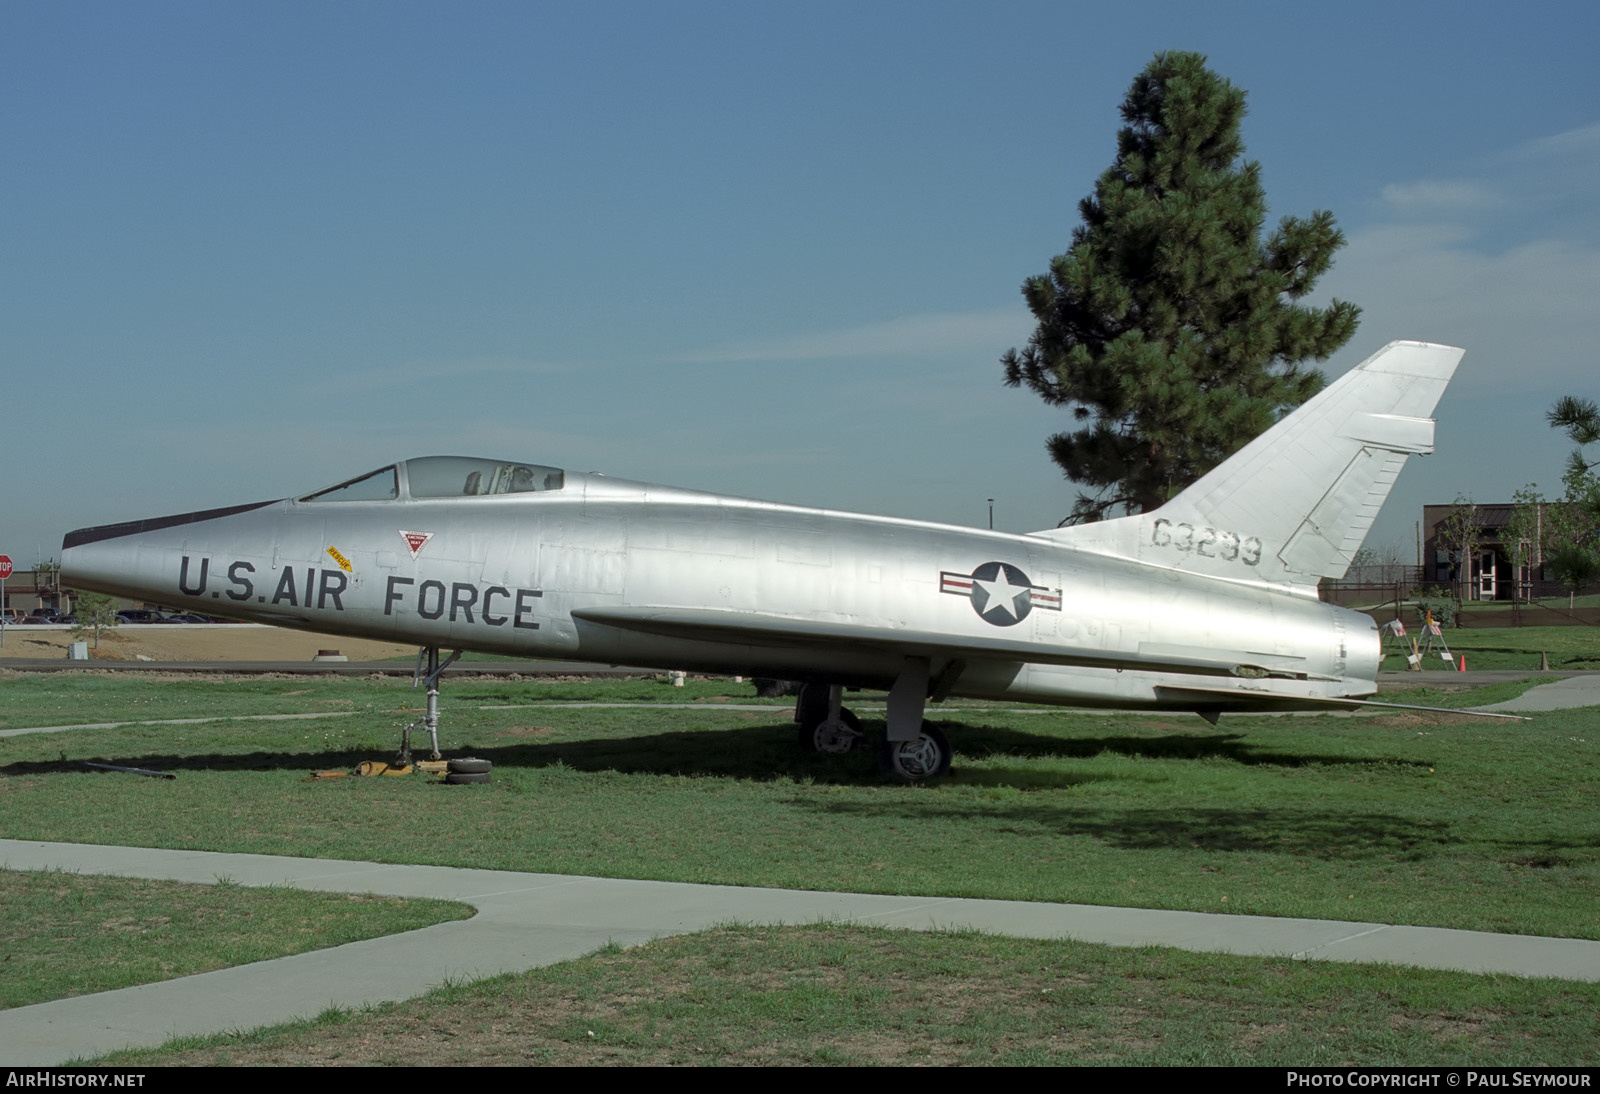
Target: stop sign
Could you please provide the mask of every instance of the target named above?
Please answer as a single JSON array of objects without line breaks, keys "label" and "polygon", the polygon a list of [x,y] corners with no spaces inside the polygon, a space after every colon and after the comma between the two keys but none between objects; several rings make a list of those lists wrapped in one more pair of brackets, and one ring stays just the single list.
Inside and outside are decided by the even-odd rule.
[{"label": "stop sign", "polygon": [[13,563],[9,556],[0,555],[0,580],[9,577],[13,571]]}]

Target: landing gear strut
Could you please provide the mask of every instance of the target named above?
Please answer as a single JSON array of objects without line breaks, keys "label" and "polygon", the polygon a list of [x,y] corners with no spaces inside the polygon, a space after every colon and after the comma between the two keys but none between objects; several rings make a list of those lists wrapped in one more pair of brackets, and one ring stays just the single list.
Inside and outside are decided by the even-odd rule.
[{"label": "landing gear strut", "polygon": [[930,665],[926,659],[907,657],[889,693],[886,729],[877,754],[880,774],[910,782],[945,775],[950,771],[952,751],[945,734],[923,718],[930,689]]},{"label": "landing gear strut", "polygon": [[804,684],[797,699],[795,719],[798,724],[798,739],[801,747],[821,753],[842,754],[849,753],[864,736],[858,718],[849,710],[841,705],[842,687],[837,685]]},{"label": "landing gear strut", "polygon": [[[953,752],[944,732],[923,719],[930,688],[930,667],[927,659],[907,658],[889,693],[886,728],[883,739],[876,745],[876,760],[882,775],[908,782],[949,774]],[[840,705],[841,686],[810,683],[803,686],[796,703],[795,718],[800,746],[820,753],[843,754],[851,751],[866,738],[855,715]]]},{"label": "landing gear strut", "polygon": [[425,682],[427,690],[427,702],[425,718],[422,723],[410,723],[402,730],[402,741],[397,763],[403,766],[411,763],[410,735],[414,729],[426,729],[430,742],[430,760],[437,761],[441,759],[438,744],[438,683],[444,669],[461,657],[463,651],[457,649],[441,662],[439,648],[434,646],[419,647],[417,663],[414,673],[413,688]]}]

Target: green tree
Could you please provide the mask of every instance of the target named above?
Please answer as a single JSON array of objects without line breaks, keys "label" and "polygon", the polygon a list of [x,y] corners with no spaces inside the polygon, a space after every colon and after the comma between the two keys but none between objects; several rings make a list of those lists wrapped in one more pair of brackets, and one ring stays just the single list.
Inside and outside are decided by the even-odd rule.
[{"label": "green tree", "polygon": [[1568,543],[1555,548],[1549,555],[1550,568],[1557,580],[1569,588],[1569,609],[1574,605],[1577,592],[1594,582],[1600,575],[1600,554],[1589,548],[1576,544]]},{"label": "green tree", "polygon": [[58,591],[61,563],[52,557],[35,562],[32,567],[35,577],[36,587],[41,591],[54,592]]},{"label": "green tree", "polygon": [[1435,527],[1434,534],[1438,545],[1451,552],[1458,560],[1456,575],[1456,595],[1459,600],[1473,599],[1471,594],[1473,562],[1481,544],[1483,524],[1477,505],[1464,496],[1458,496],[1451,511]]},{"label": "green tree", "polygon": [[1512,568],[1514,587],[1512,600],[1532,600],[1532,580],[1544,561],[1552,530],[1546,519],[1547,507],[1540,493],[1532,483],[1514,493],[1511,514],[1502,534],[1506,552]]},{"label": "green tree", "polygon": [[1081,428],[1051,436],[1046,447],[1070,480],[1094,489],[1079,496],[1069,520],[1101,520],[1116,508],[1145,512],[1162,504],[1320,389],[1324,377],[1301,362],[1325,359],[1348,341],[1358,324],[1359,308],[1338,299],[1322,310],[1294,303],[1310,292],[1344,241],[1330,212],[1284,218],[1268,238],[1262,238],[1267,209],[1258,163],[1245,160],[1240,128],[1246,93],[1212,72],[1198,53],[1160,52],[1136,79],[1123,102],[1116,160],[1078,207],[1083,219],[1067,253],[1055,257],[1048,273],[1027,279],[1021,290],[1039,325],[1026,346],[1001,358],[1008,386],[1026,385],[1049,403],[1069,407]]},{"label": "green tree", "polygon": [[1600,407],[1592,400],[1566,396],[1558,400],[1547,414],[1549,425],[1566,433],[1575,446],[1562,477],[1565,493],[1556,523],[1555,544],[1549,554],[1549,567],[1556,578],[1569,588],[1569,607],[1573,603],[1576,593],[1600,577],[1600,552],[1594,548],[1600,537],[1600,460],[1589,460],[1584,448],[1600,442]]},{"label": "green tree", "polygon": [[94,636],[94,648],[98,649],[102,632],[117,625],[115,600],[108,595],[84,591],[76,596],[74,611],[77,621],[71,633],[75,637],[80,638],[89,633]]},{"label": "green tree", "polygon": [[1600,408],[1594,401],[1567,396],[1560,399],[1546,415],[1551,426],[1565,432],[1575,445],[1562,479],[1565,489],[1565,499],[1574,509],[1579,521],[1575,541],[1594,538],[1595,529],[1600,523],[1600,460],[1589,461],[1584,450],[1589,445],[1600,443]]}]

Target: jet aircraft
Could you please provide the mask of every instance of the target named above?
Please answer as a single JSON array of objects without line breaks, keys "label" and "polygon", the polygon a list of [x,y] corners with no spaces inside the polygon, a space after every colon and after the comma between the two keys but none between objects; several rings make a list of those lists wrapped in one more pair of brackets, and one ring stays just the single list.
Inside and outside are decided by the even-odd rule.
[{"label": "jet aircraft", "polygon": [[1464,351],[1439,344],[1391,342],[1157,510],[1098,523],[1017,534],[721,496],[514,461],[448,456],[407,459],[302,496],[71,531],[63,540],[63,579],[75,587],[317,632],[414,642],[430,694],[425,728],[438,757],[438,676],[461,649],[803,681],[795,713],[803,746],[842,754],[866,740],[859,721],[841,702],[846,687],[888,690],[887,728],[875,747],[884,773],[910,781],[947,772],[952,749],[942,730],[924,720],[926,704],[957,696],[1091,707],[1193,711],[1214,722],[1222,712],[1337,709],[1374,705],[1381,636],[1370,617],[1318,601],[1318,579],[1343,575],[1407,458],[1433,451],[1433,410]]}]

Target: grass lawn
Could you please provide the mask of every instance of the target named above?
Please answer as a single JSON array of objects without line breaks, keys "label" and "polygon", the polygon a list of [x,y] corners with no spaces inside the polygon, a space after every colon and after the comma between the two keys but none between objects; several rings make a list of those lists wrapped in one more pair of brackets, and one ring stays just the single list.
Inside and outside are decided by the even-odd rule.
[{"label": "grass lawn", "polygon": [[[1600,730],[1591,711],[1545,713],[1526,723],[1409,713],[1369,717],[1226,718],[1215,728],[1193,717],[970,709],[935,715],[958,750],[954,776],[931,785],[886,785],[866,755],[821,756],[797,750],[787,711],[721,711],[708,701],[666,709],[599,709],[538,702],[552,685],[494,680],[461,683],[445,692],[445,736],[452,754],[473,753],[496,762],[491,785],[447,788],[423,778],[307,782],[307,773],[389,756],[414,692],[391,680],[288,681],[247,685],[193,681],[189,706],[205,708],[200,688],[212,687],[219,708],[354,712],[337,718],[144,726],[0,738],[0,833],[8,837],[303,855],[747,885],[1060,901],[1363,920],[1600,938]],[[101,689],[125,691],[123,705],[150,708],[167,683],[99,677]],[[82,760],[175,771],[174,781],[85,771]]]},{"label": "grass lawn", "polygon": [[330,1012],[313,1021],[238,1036],[185,1042],[96,1061],[116,1066],[493,1065],[1228,1065],[1287,1066],[1592,1065],[1600,986],[1393,968],[1190,954],[1168,949],[1118,949],[1084,944],[837,927],[789,928],[730,928],[662,940],[524,974],[442,989],[415,1000],[362,1013]]},{"label": "grass lawn", "polygon": [[[0,738],[0,835],[12,838],[165,846],[752,885],[1060,901],[1406,923],[1600,939],[1600,721],[1593,710],[1546,713],[1520,723],[1411,712],[1372,716],[1225,717],[1215,728],[1191,716],[931,708],[958,751],[953,777],[927,786],[884,784],[866,755],[820,756],[797,750],[786,701],[756,712],[718,709],[751,693],[720,682],[675,689],[645,681],[576,685],[490,679],[448,681],[443,696],[447,751],[495,761],[491,784],[448,788],[422,778],[306,781],[307,773],[388,756],[421,698],[402,681],[371,679],[214,680],[21,675],[5,678],[0,717],[9,726],[209,715],[312,714],[311,719],[138,726]],[[495,1027],[508,1007],[527,1023],[565,991],[567,1022],[482,1047],[485,1060],[575,1062],[970,1062],[1569,1061],[1593,1058],[1600,989],[1511,981],[1468,976],[1430,996],[1400,990],[1448,975],[1049,945],[1031,955],[1039,999],[972,978],[995,952],[909,938],[843,930],[799,938],[788,965],[768,963],[746,933],[666,942],[501,984],[475,1003],[436,999],[406,1007],[458,1006],[462,1030]],[[918,1039],[914,1008],[873,1002],[871,953],[909,963],[905,980],[937,982],[945,947],[954,973],[924,1004],[942,1014],[969,998],[968,1018]],[[436,1021],[386,1010],[292,1033],[355,1059],[388,1059],[390,1031]],[[679,963],[736,970],[745,1018],[715,1011],[701,1029],[673,1009]],[[1466,693],[1411,692],[1396,699],[1443,705],[1495,701],[1516,687]],[[575,708],[571,699],[682,699],[671,710]],[[1276,1006],[1232,1018],[1213,976]],[[86,771],[84,759],[174,771],[173,781]],[[795,1020],[826,994],[844,997],[814,1034]],[[839,953],[831,980],[785,989],[826,960]],[[1045,989],[1104,1006],[1051,1011]],[[1555,1016],[1550,1041],[1533,1033],[1539,1015]],[[1122,984],[1148,984],[1155,995],[1122,995]],[[347,1025],[369,1050],[336,1040]]]},{"label": "grass lawn", "polygon": [[225,882],[207,885],[62,873],[0,871],[0,1009],[148,983],[327,947],[469,917],[473,909],[453,902],[310,892],[284,888],[247,888]]},{"label": "grass lawn", "polygon": [[[1548,654],[1549,668],[1557,670],[1600,670],[1600,628],[1576,627],[1505,627],[1501,628],[1444,628],[1443,637],[1455,659],[1449,666],[1435,653],[1428,653],[1422,660],[1424,671],[1449,671],[1466,655],[1468,669],[1481,670],[1511,669],[1527,671],[1540,668],[1540,653]],[[1394,652],[1394,639],[1385,639],[1385,655],[1381,668],[1388,670],[1404,670],[1407,666],[1404,657]],[[1407,618],[1407,641],[1414,637],[1423,643],[1425,634]]]},{"label": "grass lawn", "polygon": [[[155,673],[129,678],[124,673],[11,673],[0,680],[0,730],[23,727],[208,718],[256,717],[281,714],[345,716],[352,713],[378,714],[400,723],[422,717],[426,692],[411,688],[409,679],[244,675],[234,677]],[[792,708],[794,699],[759,700],[753,697],[753,686],[695,679],[678,689],[651,679],[638,678],[596,682],[527,682],[504,694],[521,700],[538,699],[680,702],[726,701],[736,687],[738,703],[770,703],[777,708]],[[447,703],[463,690],[477,695],[504,682],[497,680],[479,681],[447,678],[442,692]]]}]

